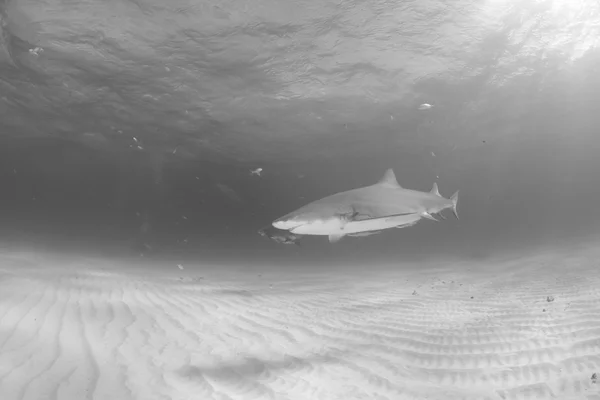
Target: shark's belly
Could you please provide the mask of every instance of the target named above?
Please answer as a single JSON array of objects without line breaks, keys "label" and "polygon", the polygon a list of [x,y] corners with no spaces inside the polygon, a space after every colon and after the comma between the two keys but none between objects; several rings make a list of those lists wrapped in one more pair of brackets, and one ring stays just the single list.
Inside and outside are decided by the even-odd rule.
[{"label": "shark's belly", "polygon": [[395,228],[413,225],[421,219],[420,215],[412,213],[414,214],[378,218],[353,221],[349,222],[343,226],[340,233],[349,234],[378,231]]}]

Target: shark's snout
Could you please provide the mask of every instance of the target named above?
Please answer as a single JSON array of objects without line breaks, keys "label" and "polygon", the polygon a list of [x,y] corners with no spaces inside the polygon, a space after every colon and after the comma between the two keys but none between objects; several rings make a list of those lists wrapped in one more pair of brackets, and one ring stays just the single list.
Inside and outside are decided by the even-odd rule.
[{"label": "shark's snout", "polygon": [[272,226],[278,229],[284,230],[288,230],[288,231],[302,225],[302,223],[298,221],[296,221],[292,219],[285,219],[279,218],[281,219],[275,220],[272,224]]}]

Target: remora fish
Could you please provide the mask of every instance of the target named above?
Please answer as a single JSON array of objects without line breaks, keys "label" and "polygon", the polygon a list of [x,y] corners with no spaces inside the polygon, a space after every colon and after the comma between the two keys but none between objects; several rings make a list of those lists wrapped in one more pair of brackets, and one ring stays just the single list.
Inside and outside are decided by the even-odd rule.
[{"label": "remora fish", "polygon": [[314,235],[324,235],[328,236],[330,242],[337,242],[345,236],[354,237],[359,237],[377,234],[386,229],[408,227],[414,225],[421,219],[420,215],[412,213],[360,220],[353,220],[343,216],[334,217],[315,223],[309,223],[292,228],[289,232],[293,234]]},{"label": "remora fish", "polygon": [[303,235],[293,233],[289,231],[277,229],[270,225],[259,229],[258,233],[262,236],[266,237],[278,243],[285,244],[295,244],[299,246],[297,242]]},{"label": "remora fish", "polygon": [[380,180],[376,184],[334,194],[308,204],[276,220],[271,224],[276,228],[290,231],[296,230],[303,225],[312,225],[313,229],[320,225],[330,224],[332,219],[341,219],[347,222],[394,216],[413,214],[437,221],[431,214],[439,213],[448,208],[452,209],[454,215],[458,218],[457,209],[458,191],[449,199],[442,197],[439,193],[436,183],[430,192],[424,192],[402,188],[397,182],[393,169],[388,169]]}]

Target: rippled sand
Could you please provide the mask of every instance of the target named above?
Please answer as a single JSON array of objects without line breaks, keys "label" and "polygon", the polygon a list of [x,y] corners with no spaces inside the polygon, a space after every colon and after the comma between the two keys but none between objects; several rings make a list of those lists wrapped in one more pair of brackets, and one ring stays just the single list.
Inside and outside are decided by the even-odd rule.
[{"label": "rippled sand", "polygon": [[337,268],[333,271],[211,267],[186,264],[183,270],[168,262],[118,261],[10,254],[3,256],[0,266],[0,399],[27,399],[299,399],[600,399],[600,294],[599,251],[590,248],[487,261],[395,265],[376,268]]}]

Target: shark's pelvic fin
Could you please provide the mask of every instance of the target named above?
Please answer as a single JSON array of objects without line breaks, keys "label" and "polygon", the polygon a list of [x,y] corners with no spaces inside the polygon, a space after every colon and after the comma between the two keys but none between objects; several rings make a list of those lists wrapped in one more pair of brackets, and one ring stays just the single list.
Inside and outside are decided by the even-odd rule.
[{"label": "shark's pelvic fin", "polygon": [[384,186],[392,188],[401,188],[396,179],[394,171],[391,168],[386,170],[383,177],[379,180],[378,184]]},{"label": "shark's pelvic fin", "polygon": [[425,212],[421,213],[421,216],[428,219],[438,222],[438,220],[430,214],[428,212]]},{"label": "shark's pelvic fin", "polygon": [[453,207],[452,205],[452,210],[456,218],[459,219],[459,217],[457,211],[457,207],[458,197],[459,191],[458,190],[451,196],[450,200],[452,201]]},{"label": "shark's pelvic fin", "polygon": [[437,183],[435,183],[434,182],[433,187],[430,192],[432,194],[434,194],[441,197],[440,193],[439,192]]},{"label": "shark's pelvic fin", "polygon": [[341,234],[337,234],[339,235],[329,235],[329,242],[331,243],[335,243],[340,241],[345,235]]}]

